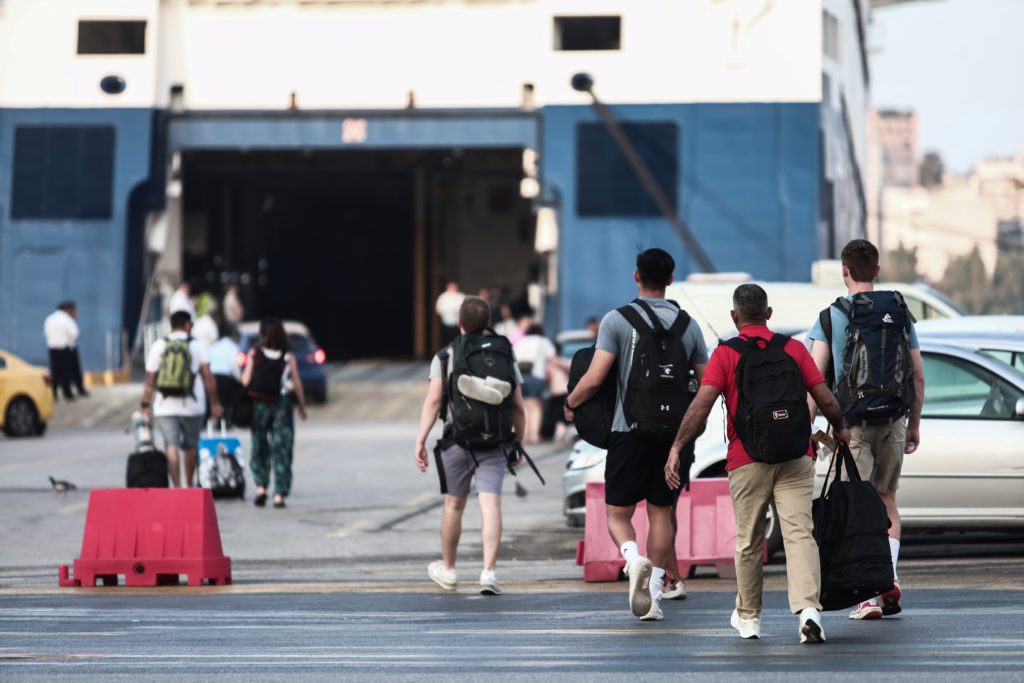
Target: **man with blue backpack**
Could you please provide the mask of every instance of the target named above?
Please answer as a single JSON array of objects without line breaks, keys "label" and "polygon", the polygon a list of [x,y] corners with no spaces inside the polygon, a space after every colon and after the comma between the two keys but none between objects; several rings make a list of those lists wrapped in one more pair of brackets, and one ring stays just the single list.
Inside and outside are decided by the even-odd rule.
[{"label": "man with blue backpack", "polygon": [[[896,497],[904,454],[912,454],[920,443],[920,421],[924,390],[924,380],[920,347],[914,327],[914,321],[899,291],[875,291],[874,282],[879,272],[879,251],[869,240],[857,239],[847,244],[841,254],[843,274],[848,293],[822,312],[808,336],[812,341],[811,353],[817,366],[830,382],[852,435],[850,447],[861,477],[872,482],[885,505],[890,520],[889,539],[894,577],[899,553],[901,526]],[[901,593],[898,577],[893,590],[858,604],[848,617],[855,620],[874,619],[899,613]]]}]

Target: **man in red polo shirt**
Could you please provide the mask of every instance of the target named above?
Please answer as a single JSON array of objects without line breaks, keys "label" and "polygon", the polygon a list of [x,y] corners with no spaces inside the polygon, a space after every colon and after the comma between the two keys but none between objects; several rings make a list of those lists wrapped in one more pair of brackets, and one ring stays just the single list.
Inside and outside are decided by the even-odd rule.
[{"label": "man in red polo shirt", "polygon": [[[774,498],[785,546],[790,609],[799,616],[800,642],[825,642],[821,621],[819,552],[812,535],[813,526],[811,508],[814,485],[814,460],[810,442],[810,420],[807,416],[807,457],[800,455],[803,447],[796,443],[796,457],[772,458],[770,452],[753,459],[742,441],[750,442],[746,433],[737,433],[735,422],[740,401],[737,370],[742,355],[724,342],[715,349],[704,373],[701,387],[683,419],[665,468],[667,484],[672,488],[679,488],[678,468],[680,452],[698,433],[719,395],[725,394],[728,417],[728,439],[727,470],[736,523],[736,569],[738,592],[731,623],[743,638],[759,638],[763,580],[762,563],[768,502]],[[775,334],[766,325],[772,314],[765,291],[756,284],[743,284],[735,290],[731,315],[742,339],[751,341],[761,349],[767,348]],[[807,390],[833,426],[837,441],[848,443],[851,435],[844,427],[839,406],[808,351],[800,342],[789,339],[782,349],[794,362]]]}]

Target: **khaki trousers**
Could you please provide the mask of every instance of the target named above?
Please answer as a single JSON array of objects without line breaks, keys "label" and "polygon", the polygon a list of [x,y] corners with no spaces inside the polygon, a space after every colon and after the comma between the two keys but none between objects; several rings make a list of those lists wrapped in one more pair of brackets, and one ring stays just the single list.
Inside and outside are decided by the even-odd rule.
[{"label": "khaki trousers", "polygon": [[738,587],[736,605],[740,618],[759,618],[762,607],[763,573],[763,552],[767,523],[766,514],[770,499],[774,498],[786,554],[789,604],[794,615],[809,607],[819,609],[820,575],[819,552],[812,535],[813,524],[811,511],[814,482],[814,460],[808,456],[778,464],[751,463],[729,471],[728,476],[737,529],[735,562]]}]

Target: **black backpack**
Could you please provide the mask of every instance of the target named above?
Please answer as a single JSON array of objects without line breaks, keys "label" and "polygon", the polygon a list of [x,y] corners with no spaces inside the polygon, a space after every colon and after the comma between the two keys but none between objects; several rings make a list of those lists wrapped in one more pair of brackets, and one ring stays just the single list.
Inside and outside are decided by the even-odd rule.
[{"label": "black backpack", "polygon": [[[848,446],[842,444],[834,458],[828,474],[835,474],[831,485],[827,476],[821,497],[812,503],[813,535],[819,550],[821,574],[820,600],[824,610],[837,610],[849,607],[891,590],[894,584],[894,575],[887,531],[890,524],[885,506],[875,488],[870,482],[862,481]],[[849,481],[841,481],[841,473],[844,461],[847,469]]]},{"label": "black backpack", "polygon": [[[606,448],[610,439],[615,412],[617,387],[617,368],[613,365],[597,393],[588,400],[575,408],[573,422],[580,437],[585,441],[599,448]],[[577,351],[573,356],[569,370],[568,393],[571,394],[592,363],[596,348],[592,346]]]},{"label": "black backpack", "polygon": [[487,328],[483,331],[460,335],[445,349],[438,354],[442,370],[444,398],[441,416],[445,423],[443,440],[455,443],[471,451],[475,449],[493,449],[512,444],[516,438],[513,432],[512,415],[516,382],[515,359],[510,341]]},{"label": "black backpack", "polygon": [[657,314],[646,302],[638,298],[633,301],[646,312],[654,326],[649,325],[631,304],[616,309],[636,331],[637,340],[633,349],[631,365],[623,403],[624,416],[631,431],[646,437],[670,439],[675,436],[684,415],[692,400],[690,389],[690,361],[681,339],[692,319],[681,309],[670,328],[665,328]]},{"label": "black backpack", "polygon": [[736,382],[738,390],[738,405],[733,420],[734,429],[748,454],[755,461],[772,464],[789,461],[808,454],[811,426],[805,381],[797,363],[784,349],[790,337],[775,333],[769,342],[757,337],[746,339],[736,337],[722,343],[741,354],[736,370]]},{"label": "black backpack", "polygon": [[[879,291],[858,293],[850,300],[840,296],[833,305],[847,315],[849,320],[842,354],[843,372],[839,374],[836,390],[837,398],[844,415],[851,424],[886,422],[909,414],[915,402],[914,369],[910,348],[910,335],[913,319],[900,292]],[[827,317],[826,336],[831,349],[831,312],[827,309],[821,315],[823,326]]]},{"label": "black backpack", "polygon": [[278,359],[269,359],[258,346],[253,356],[253,369],[247,393],[252,399],[267,403],[275,404],[280,400],[284,373],[287,362],[285,353]]}]

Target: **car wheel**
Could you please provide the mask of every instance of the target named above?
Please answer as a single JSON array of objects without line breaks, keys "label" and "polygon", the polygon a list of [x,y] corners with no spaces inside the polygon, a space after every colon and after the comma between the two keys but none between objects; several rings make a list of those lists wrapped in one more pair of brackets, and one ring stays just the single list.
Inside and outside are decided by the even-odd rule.
[{"label": "car wheel", "polygon": [[766,543],[767,558],[770,561],[774,555],[782,549],[783,545],[782,533],[774,500],[769,503],[767,526],[765,535]]},{"label": "car wheel", "polygon": [[31,399],[22,396],[16,398],[9,404],[5,415],[4,428],[5,434],[10,437],[27,437],[37,434],[39,422],[38,412]]},{"label": "car wheel", "polygon": [[569,528],[580,528],[584,527],[585,523],[585,519],[583,517],[576,515],[569,515],[566,519],[566,523]]}]

